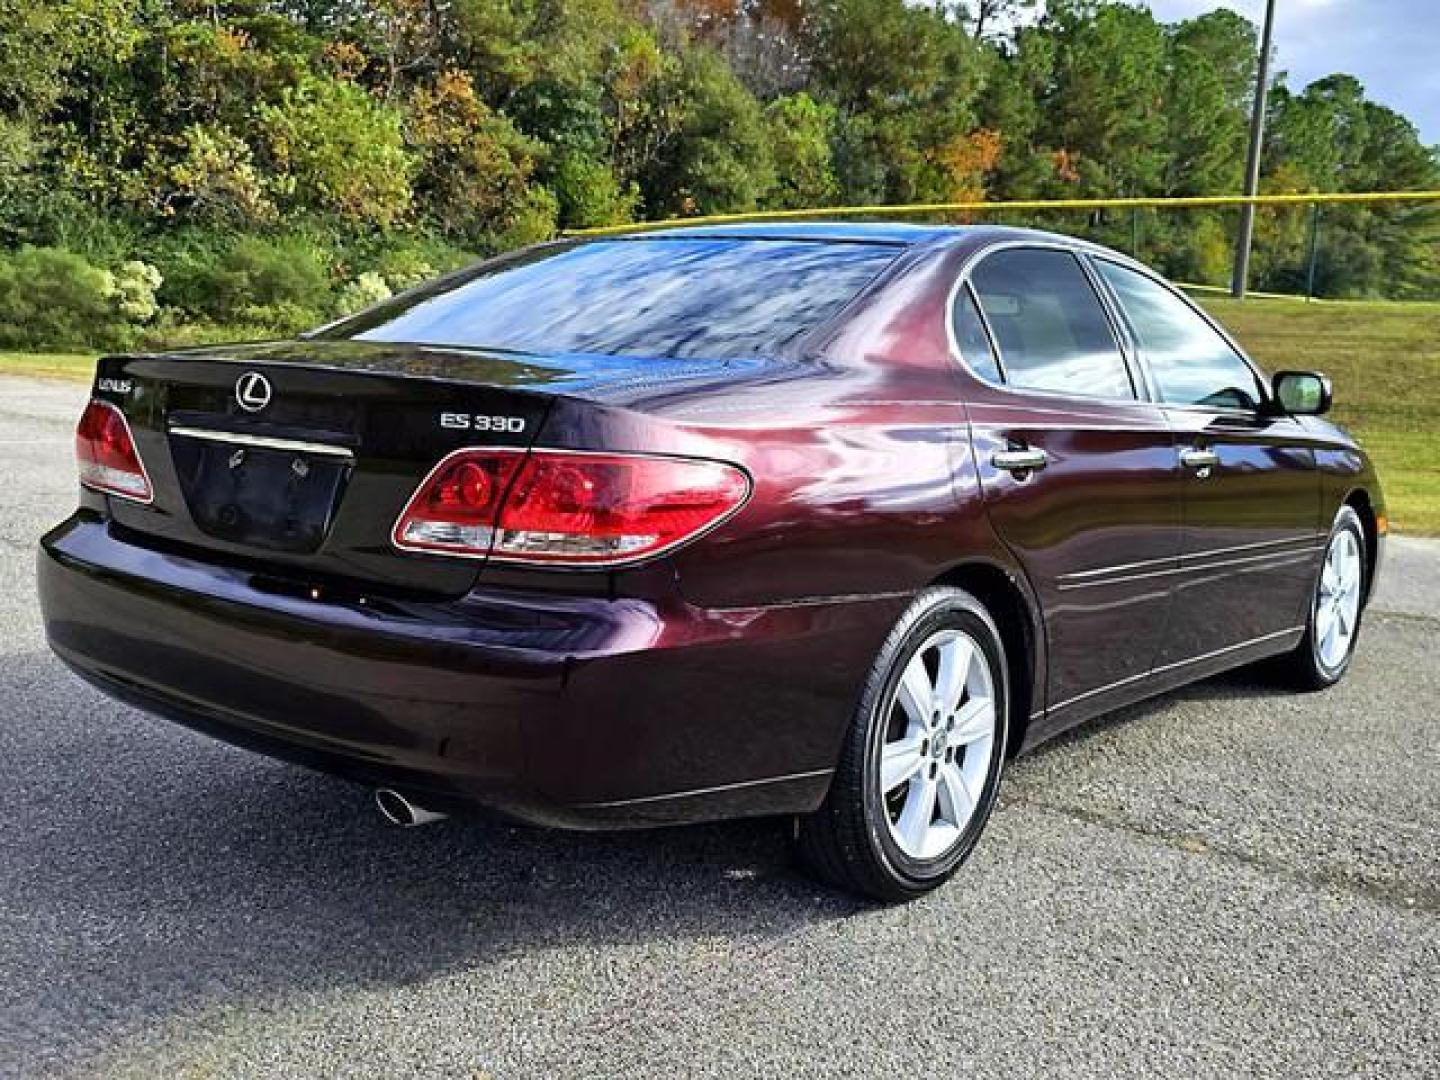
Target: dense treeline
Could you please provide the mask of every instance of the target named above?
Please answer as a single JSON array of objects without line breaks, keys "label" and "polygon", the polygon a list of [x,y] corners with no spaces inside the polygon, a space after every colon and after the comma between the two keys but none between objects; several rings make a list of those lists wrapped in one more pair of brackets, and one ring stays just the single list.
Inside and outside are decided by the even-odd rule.
[{"label": "dense treeline", "polygon": [[[235,0],[0,0],[0,343],[63,344],[295,328],[359,306],[471,257],[579,227],[666,216],[861,203],[1209,193],[1239,190],[1257,45],[1255,27],[1226,9],[1170,26],[1129,5],[1053,0],[1036,19],[1029,0],[981,0],[924,7],[897,0]],[[1273,95],[1262,183],[1273,193],[1440,187],[1440,162],[1404,117],[1367,99],[1355,78],[1336,74],[1295,93],[1280,80]],[[1437,213],[1411,207],[1347,209],[1326,219],[1316,286],[1328,295],[1440,295]],[[1216,212],[1050,218],[1044,222],[1129,247],[1143,228],[1143,255],[1182,279],[1222,281],[1228,268],[1233,217]],[[1254,284],[1290,291],[1305,284],[1308,219],[1303,209],[1260,214]]]}]

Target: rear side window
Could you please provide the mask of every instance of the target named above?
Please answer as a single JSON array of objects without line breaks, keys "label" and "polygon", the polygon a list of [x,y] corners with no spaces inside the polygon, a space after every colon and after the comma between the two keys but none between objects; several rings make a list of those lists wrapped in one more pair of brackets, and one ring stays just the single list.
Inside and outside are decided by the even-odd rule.
[{"label": "rear side window", "polygon": [[955,336],[962,357],[975,373],[993,382],[1002,382],[1002,377],[995,355],[972,292],[968,287],[962,287],[956,299],[953,312]]},{"label": "rear side window", "polygon": [[970,278],[995,339],[1008,383],[1015,386],[1087,397],[1134,399],[1135,391],[1106,314],[1086,274],[1075,257],[1067,252],[1044,249],[1003,250],[982,259]]},{"label": "rear side window", "polygon": [[470,272],[376,307],[319,333],[317,337],[475,347],[530,353],[584,353],[714,360],[774,353],[835,314],[896,257],[899,248],[869,244],[709,238],[651,239],[598,241],[525,253],[518,258],[485,263]]},{"label": "rear side window", "polygon": [[1136,335],[1145,360],[1155,380],[1162,401],[1173,404],[1254,410],[1264,401],[1264,393],[1253,370],[1213,327],[1171,290],[1140,273],[1105,260],[1095,260],[1100,274],[1114,291]]}]

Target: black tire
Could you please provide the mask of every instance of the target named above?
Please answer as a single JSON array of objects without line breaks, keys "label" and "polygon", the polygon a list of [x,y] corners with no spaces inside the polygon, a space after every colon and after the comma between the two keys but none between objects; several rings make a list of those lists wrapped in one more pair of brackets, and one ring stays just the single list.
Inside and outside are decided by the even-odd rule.
[{"label": "black tire", "polygon": [[1308,608],[1305,635],[1295,650],[1281,658],[1278,667],[1280,675],[1284,682],[1298,689],[1316,691],[1326,689],[1338,683],[1348,671],[1359,639],[1364,610],[1364,598],[1368,593],[1368,559],[1365,530],[1359,516],[1351,506],[1343,505],[1338,512],[1327,540],[1326,556],[1340,534],[1347,532],[1352,535],[1359,553],[1361,601],[1356,611],[1354,628],[1344,655],[1335,663],[1327,664],[1321,652],[1318,627],[1321,605],[1324,559],[1317,574]]},{"label": "black tire", "polygon": [[[1003,642],[996,625],[983,606],[972,595],[955,588],[932,588],[921,594],[903,614],[883,644],[869,672],[842,748],[840,761],[825,802],[816,812],[798,821],[797,848],[802,862],[819,878],[835,887],[886,902],[907,901],[934,889],[950,878],[974,849],[997,798],[1004,762],[1009,693]],[[954,843],[935,857],[921,860],[908,856],[892,839],[879,770],[878,757],[891,717],[894,692],[907,664],[935,632],[960,629],[976,643],[988,667],[994,699],[994,730],[989,767],[969,819]]]}]

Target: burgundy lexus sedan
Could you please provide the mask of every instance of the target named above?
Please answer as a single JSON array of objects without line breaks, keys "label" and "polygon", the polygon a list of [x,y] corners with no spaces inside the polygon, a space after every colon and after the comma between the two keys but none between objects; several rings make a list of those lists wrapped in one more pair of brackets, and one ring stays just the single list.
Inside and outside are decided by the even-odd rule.
[{"label": "burgundy lexus sedan", "polygon": [[77,435],[81,506],[42,540],[38,581],[50,643],[63,661],[111,696],[244,746],[371,785],[387,817],[409,825],[477,804],[537,823],[587,828],[644,826],[750,815],[794,815],[801,857],[829,882],[882,899],[907,899],[943,882],[971,852],[994,804],[1006,759],[1091,716],[1229,668],[1271,657],[1299,687],[1324,688],[1346,674],[1387,528],[1382,492],[1365,453],[1321,416],[1331,403],[1327,379],[1299,371],[1265,378],[1224,331],[1175,289],[1129,257],[1063,236],[1001,228],[813,224],[696,228],[540,245],[445,277],[297,340],[102,359]]}]

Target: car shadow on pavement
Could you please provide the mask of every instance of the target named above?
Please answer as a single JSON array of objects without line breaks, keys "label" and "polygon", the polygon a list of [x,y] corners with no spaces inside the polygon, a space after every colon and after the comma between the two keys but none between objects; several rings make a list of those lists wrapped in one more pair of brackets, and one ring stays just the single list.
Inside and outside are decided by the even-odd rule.
[{"label": "car shadow on pavement", "polygon": [[788,826],[775,820],[625,833],[570,833],[517,826],[477,817],[403,830],[383,822],[364,788],[234,749],[108,701],[67,674],[48,655],[11,656],[0,675],[0,699],[10,704],[0,737],[3,885],[5,995],[21,1030],[44,1031],[56,1063],[80,1061],[158,1023],[238,1000],[262,1000],[342,987],[415,983],[450,969],[496,963],[518,951],[641,943],[664,937],[715,936],[738,948],[866,908],[812,882],[790,867]]},{"label": "car shadow on pavement", "polygon": [[1262,662],[1235,669],[1087,720],[1026,753],[1022,761],[1037,760],[1052,754],[1065,752],[1070,748],[1107,732],[1156,720],[1159,715],[1180,702],[1243,700],[1252,701],[1267,698],[1293,697],[1294,691],[1286,688],[1276,677],[1271,661]]},{"label": "car shadow on pavement", "polygon": [[[383,823],[363,788],[231,748],[108,701],[69,676],[45,653],[11,656],[0,677],[0,698],[11,705],[0,739],[3,880],[5,1007],[21,1030],[44,1040],[44,1059],[56,1066],[81,1064],[153,1027],[234,1004],[359,987],[416,984],[451,970],[480,968],[532,950],[640,945],[664,938],[713,938],[738,951],[870,908],[805,879],[791,864],[788,825],[773,820],[624,833],[569,833],[516,826],[482,817],[459,818],[408,831]],[[1046,755],[1121,723],[1144,722],[1157,705],[1149,702],[1103,718],[1048,744]],[[1270,692],[1244,672],[1180,691],[1180,695],[1235,697]]]}]

